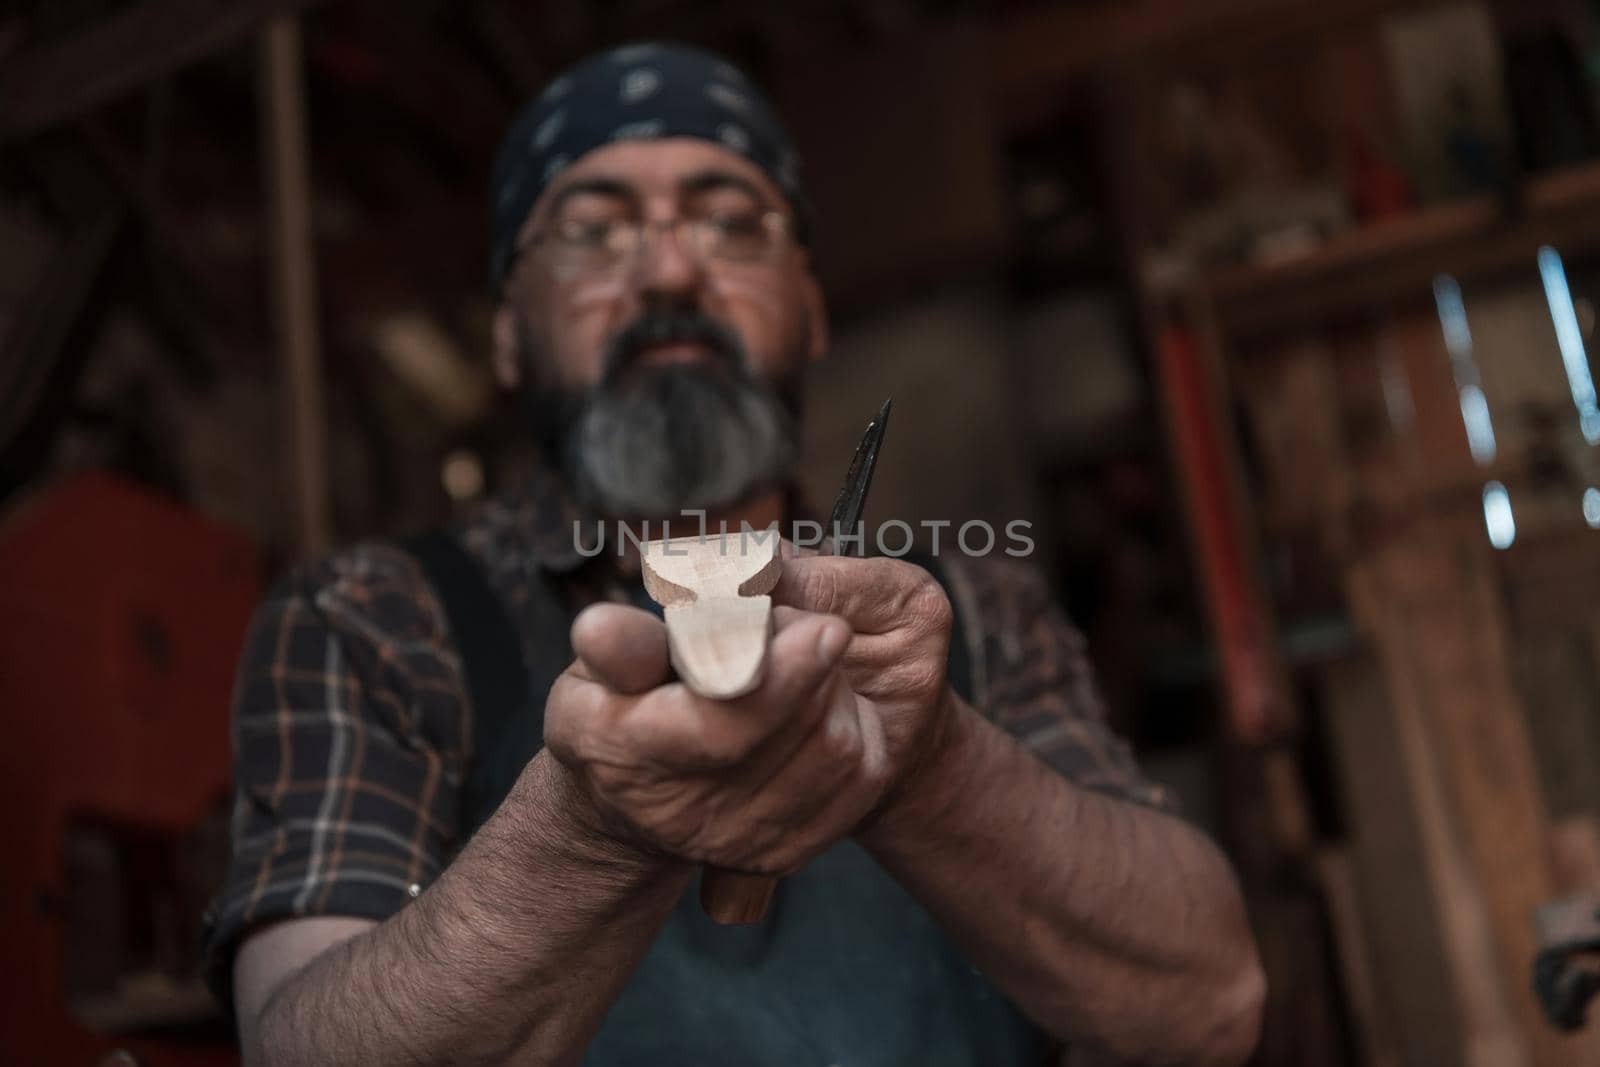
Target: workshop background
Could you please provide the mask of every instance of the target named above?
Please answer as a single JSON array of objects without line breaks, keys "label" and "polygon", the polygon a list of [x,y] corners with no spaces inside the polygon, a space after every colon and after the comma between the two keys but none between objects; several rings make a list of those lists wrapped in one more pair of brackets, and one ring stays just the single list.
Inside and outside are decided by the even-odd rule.
[{"label": "workshop background", "polygon": [[1560,0],[1424,3],[1399,0],[591,0],[14,0],[0,8],[0,827],[7,865],[0,883],[0,1061],[20,1064],[235,1063],[223,1023],[198,982],[196,928],[226,851],[227,704],[238,640],[261,588],[292,562],[360,537],[422,529],[511,477],[527,457],[487,375],[486,186],[491,152],[518,104],[567,63],[603,45],[659,35],[722,49],[768,86],[798,137],[821,223],[819,252],[837,343],[813,377],[805,486],[826,503],[868,416],[892,393],[896,413],[868,517],[1032,519],[1041,563],[1088,637],[1118,725],[1238,864],[1271,982],[1260,1065],[1547,1067],[1600,1063],[1600,1025],[1563,1035],[1534,999],[1535,955],[1588,937],[1600,889],[1600,418],[1592,361],[1600,262],[1600,3]]}]

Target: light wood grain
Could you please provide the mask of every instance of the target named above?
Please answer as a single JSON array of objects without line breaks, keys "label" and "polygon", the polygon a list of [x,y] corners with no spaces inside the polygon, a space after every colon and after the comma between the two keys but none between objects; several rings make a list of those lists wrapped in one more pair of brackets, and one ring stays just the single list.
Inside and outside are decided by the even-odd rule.
[{"label": "light wood grain", "polygon": [[750,692],[760,683],[772,626],[772,602],[768,594],[778,580],[782,561],[777,556],[778,540],[775,534],[757,540],[754,536],[695,537],[649,542],[640,550],[645,588],[664,609],[672,661],[682,681],[700,695],[714,699],[732,699]]},{"label": "light wood grain", "polygon": [[[663,607],[672,662],[682,682],[699,695],[725,701],[748,693],[761,684],[773,623],[770,593],[781,573],[776,532],[760,536],[693,537],[647,542],[640,551],[645,590]],[[702,880],[701,903],[707,915],[720,924],[745,924],[759,921],[765,914],[778,880],[765,876],[708,867]]]}]

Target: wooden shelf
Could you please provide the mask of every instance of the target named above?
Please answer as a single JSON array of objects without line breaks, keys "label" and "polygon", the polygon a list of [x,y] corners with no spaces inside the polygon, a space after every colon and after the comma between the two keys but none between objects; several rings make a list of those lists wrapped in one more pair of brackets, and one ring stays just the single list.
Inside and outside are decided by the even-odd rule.
[{"label": "wooden shelf", "polygon": [[1569,258],[1600,248],[1600,163],[1592,163],[1529,179],[1514,211],[1495,197],[1479,196],[1425,208],[1413,214],[1336,235],[1307,256],[1280,264],[1228,267],[1212,271],[1203,281],[1224,336],[1230,341],[1297,330],[1370,314],[1398,303],[1429,298],[1432,279],[1442,272],[1461,278],[1521,270],[1536,279],[1535,255],[1539,247],[1549,243]]}]

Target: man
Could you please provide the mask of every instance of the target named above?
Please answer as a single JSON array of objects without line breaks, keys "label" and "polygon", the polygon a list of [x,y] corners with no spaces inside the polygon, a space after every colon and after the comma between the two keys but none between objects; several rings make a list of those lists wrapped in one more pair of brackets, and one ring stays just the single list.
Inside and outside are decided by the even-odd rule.
[{"label": "man", "polygon": [[[1237,889],[1223,857],[1174,815],[1105,726],[1077,637],[1017,564],[943,558],[943,584],[907,561],[819,556],[785,560],[766,675],[753,694],[725,704],[698,698],[671,680],[663,623],[641,607],[637,562],[575,543],[572,518],[662,522],[689,506],[756,529],[795,516],[787,497],[802,369],[826,350],[826,316],[808,256],[805,208],[789,143],[756,88],[715,56],[672,45],[638,45],[598,55],[556,80],[511,129],[496,169],[493,275],[500,296],[493,365],[502,385],[521,392],[552,472],[486,507],[455,531],[457,550],[368,544],[297,572],[259,610],[237,688],[235,862],[210,926],[213,960],[232,988],[247,1064],[550,1063],[1015,1064],[1044,1062],[1061,1043],[1156,1062],[1238,1063],[1253,1047],[1264,988]],[[701,914],[692,887],[701,865],[788,876],[760,924],[719,928]]]}]

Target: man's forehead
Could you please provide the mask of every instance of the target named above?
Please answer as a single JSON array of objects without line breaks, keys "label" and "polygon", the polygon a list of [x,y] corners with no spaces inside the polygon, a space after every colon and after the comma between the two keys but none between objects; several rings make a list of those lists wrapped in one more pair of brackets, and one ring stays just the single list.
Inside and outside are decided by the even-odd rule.
[{"label": "man's forehead", "polygon": [[644,195],[672,194],[687,180],[709,173],[724,173],[746,181],[776,205],[786,202],[784,196],[765,171],[740,154],[700,138],[680,137],[655,140],[618,142],[590,151],[562,171],[542,193],[529,218],[541,217],[543,208],[571,186],[597,180],[604,180],[629,187]]}]

